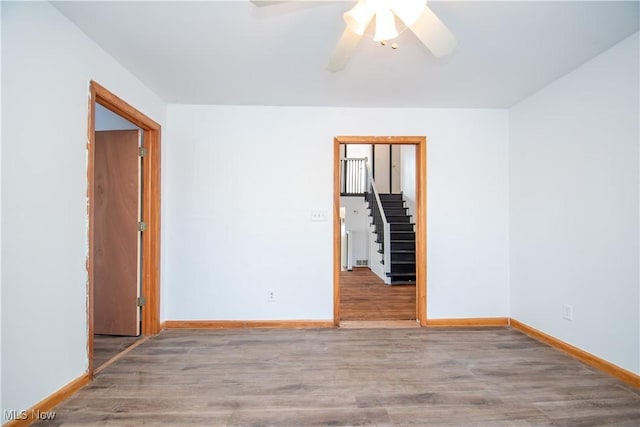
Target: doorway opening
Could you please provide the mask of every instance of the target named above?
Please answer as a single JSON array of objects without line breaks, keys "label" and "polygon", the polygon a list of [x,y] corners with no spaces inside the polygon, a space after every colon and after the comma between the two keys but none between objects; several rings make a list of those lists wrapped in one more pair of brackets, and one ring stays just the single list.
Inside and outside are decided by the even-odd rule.
[{"label": "doorway opening", "polygon": [[[334,141],[334,325],[340,326],[341,321],[354,320],[359,316],[364,320],[400,320],[398,316],[415,319],[421,326],[426,326],[426,137],[379,137],[338,136]],[[402,153],[402,162],[408,165],[402,187],[400,181],[399,162],[392,162],[392,153]],[[359,233],[353,229],[359,227],[353,223],[353,219],[367,222]],[[351,210],[352,218],[349,232],[345,232],[348,216],[346,210]],[[407,299],[413,307],[401,307],[399,311],[394,310],[394,304],[407,305]],[[354,252],[365,253],[358,260]],[[373,168],[378,168],[377,179],[373,174]]]},{"label": "doorway opening", "polygon": [[[88,293],[88,338],[89,374],[93,375],[100,364],[104,368],[108,360],[127,350],[133,343],[140,343],[139,337],[157,334],[160,330],[159,314],[160,220],[160,125],[97,83],[92,81],[90,87],[88,142],[88,210],[89,220]],[[96,119],[96,111],[107,114],[107,118],[129,125],[127,130],[104,130],[105,124]]]}]

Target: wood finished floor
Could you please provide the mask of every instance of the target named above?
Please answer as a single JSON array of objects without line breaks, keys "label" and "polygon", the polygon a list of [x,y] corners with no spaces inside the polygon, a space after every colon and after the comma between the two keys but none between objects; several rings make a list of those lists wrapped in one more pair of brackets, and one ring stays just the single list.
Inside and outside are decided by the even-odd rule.
[{"label": "wood finished floor", "polygon": [[93,382],[55,409],[57,416],[54,421],[42,422],[38,426],[178,426],[402,426],[640,426],[640,391],[510,329],[486,329],[466,330],[405,328],[401,329],[326,329],[168,330],[142,343],[97,375]]},{"label": "wood finished floor", "polygon": [[108,361],[123,351],[138,340],[140,337],[111,336],[109,335],[94,335],[94,367],[97,368],[101,366]]},{"label": "wood finished floor", "polygon": [[415,285],[400,285],[388,286],[368,268],[359,267],[349,271],[340,272],[340,320],[405,320],[416,319],[416,290]]}]

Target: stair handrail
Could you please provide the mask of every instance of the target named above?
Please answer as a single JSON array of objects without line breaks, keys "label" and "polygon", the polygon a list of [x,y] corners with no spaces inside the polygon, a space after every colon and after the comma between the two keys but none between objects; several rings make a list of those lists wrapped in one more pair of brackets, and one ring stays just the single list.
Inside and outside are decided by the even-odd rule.
[{"label": "stair handrail", "polygon": [[374,195],[379,213],[383,223],[383,249],[384,269],[385,273],[391,273],[391,249],[390,226],[387,220],[382,203],[371,172],[368,162],[365,162],[369,186],[370,186]]}]

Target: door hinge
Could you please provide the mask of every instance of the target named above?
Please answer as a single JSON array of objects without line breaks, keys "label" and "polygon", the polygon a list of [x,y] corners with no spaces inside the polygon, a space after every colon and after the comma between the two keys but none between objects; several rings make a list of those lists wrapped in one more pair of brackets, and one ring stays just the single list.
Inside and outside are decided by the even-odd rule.
[{"label": "door hinge", "polygon": [[138,223],[138,228],[137,226],[138,231],[142,231],[140,232],[146,231],[147,227],[147,224],[144,222],[142,221]]},{"label": "door hinge", "polygon": [[146,303],[146,298],[143,296],[141,296],[137,298],[137,306],[139,307],[143,307]]},{"label": "door hinge", "polygon": [[141,146],[139,148],[139,156],[141,157],[145,157],[148,153],[147,149],[145,147]]}]

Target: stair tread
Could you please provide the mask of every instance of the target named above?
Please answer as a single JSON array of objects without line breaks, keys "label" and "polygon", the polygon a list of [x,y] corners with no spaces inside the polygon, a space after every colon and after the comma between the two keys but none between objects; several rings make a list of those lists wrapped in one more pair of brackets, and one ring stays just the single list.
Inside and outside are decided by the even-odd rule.
[{"label": "stair tread", "polygon": [[[415,239],[390,239],[391,243],[406,243],[415,242]],[[378,243],[383,243],[383,241],[376,240],[375,242]]]},{"label": "stair tread", "polygon": [[391,241],[406,242],[414,242],[416,239],[414,237],[410,236],[395,236],[398,237],[394,239],[392,235]]},{"label": "stair tread", "polygon": [[[416,260],[393,260],[392,262],[391,260],[391,265],[414,265],[416,264]],[[381,262],[379,263],[384,264],[384,259],[383,259],[379,261]]]},{"label": "stair tread", "polygon": [[[391,242],[392,246],[394,243],[398,244],[403,243],[401,244],[415,243],[415,241],[414,240],[408,241],[396,241],[392,240]],[[374,243],[380,244],[384,244],[384,242],[382,241],[377,241],[377,239]]]},{"label": "stair tread", "polygon": [[[396,244],[405,243],[415,243],[415,240],[390,240],[392,246],[395,242]],[[398,249],[400,252],[400,250],[405,251],[412,251],[415,249],[413,248],[409,249]],[[376,240],[375,242],[381,244],[385,242],[381,240]]]},{"label": "stair tread", "polygon": [[[391,253],[394,254],[394,253],[399,254],[408,254],[415,253],[415,250],[395,250],[391,249]],[[377,253],[384,253],[384,250],[382,249],[378,249]]]}]

